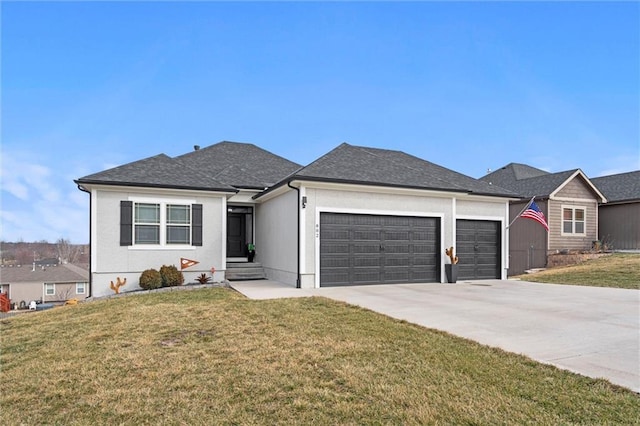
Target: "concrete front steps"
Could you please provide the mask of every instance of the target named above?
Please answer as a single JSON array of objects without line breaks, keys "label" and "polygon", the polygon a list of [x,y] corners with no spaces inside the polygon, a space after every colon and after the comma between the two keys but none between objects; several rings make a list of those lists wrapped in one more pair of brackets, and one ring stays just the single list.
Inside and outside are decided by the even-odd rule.
[{"label": "concrete front steps", "polygon": [[227,281],[255,280],[266,279],[265,271],[260,263],[238,262],[228,262],[225,276]]}]

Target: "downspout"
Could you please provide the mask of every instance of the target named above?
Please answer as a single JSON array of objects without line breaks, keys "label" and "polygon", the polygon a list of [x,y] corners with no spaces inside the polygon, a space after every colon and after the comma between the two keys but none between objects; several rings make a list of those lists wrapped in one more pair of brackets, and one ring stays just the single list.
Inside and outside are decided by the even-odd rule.
[{"label": "downspout", "polygon": [[300,274],[301,268],[300,260],[301,256],[300,231],[300,221],[301,223],[300,214],[300,189],[291,185],[291,181],[288,181],[287,184],[288,187],[296,190],[298,195],[297,200],[297,207],[296,205],[297,211],[297,271],[296,288],[301,288],[301,278]]},{"label": "downspout", "polygon": [[92,219],[91,221],[92,209],[92,199],[91,192],[85,189],[82,185],[78,184],[77,186],[80,191],[84,192],[89,194],[89,210],[90,214],[89,221],[90,226],[89,241],[89,254],[88,252],[89,260],[89,289],[87,298],[92,297],[92,258],[91,254],[92,242],[91,240],[92,236],[91,227]]}]

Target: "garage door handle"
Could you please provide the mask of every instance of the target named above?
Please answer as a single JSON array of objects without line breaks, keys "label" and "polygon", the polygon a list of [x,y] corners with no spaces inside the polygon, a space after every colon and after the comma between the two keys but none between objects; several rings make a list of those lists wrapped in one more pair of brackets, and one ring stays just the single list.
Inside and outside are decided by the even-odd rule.
[{"label": "garage door handle", "polygon": [[380,245],[380,251],[384,252],[385,250],[383,245]]}]

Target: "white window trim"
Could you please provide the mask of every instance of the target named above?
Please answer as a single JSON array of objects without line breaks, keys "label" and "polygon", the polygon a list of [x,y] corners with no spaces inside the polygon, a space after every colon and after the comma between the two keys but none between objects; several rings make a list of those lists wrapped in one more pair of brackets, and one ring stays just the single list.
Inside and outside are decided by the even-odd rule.
[{"label": "white window trim", "polygon": [[[156,250],[160,249],[175,250],[195,250],[196,247],[191,244],[193,220],[193,212],[192,205],[198,203],[193,199],[169,198],[130,197],[127,197],[129,201],[133,202],[132,233],[132,245],[127,247],[130,250]],[[160,205],[160,217],[159,244],[135,244],[135,229],[136,225],[135,218],[135,206],[137,203],[156,204]],[[189,232],[190,244],[166,244],[167,223],[166,219],[167,213],[167,205],[184,205],[189,207],[190,216],[189,223]]]},{"label": "white window trim", "polygon": [[[575,236],[576,237],[583,237],[587,235],[587,210],[586,206],[574,205],[561,205],[561,235],[569,237]],[[575,226],[576,222],[575,217],[575,210],[582,210],[584,213],[584,233],[575,233]],[[572,209],[572,232],[569,233],[564,231],[564,209]]]},{"label": "white window trim", "polygon": [[[55,283],[45,283],[44,286],[44,292],[45,296],[55,296]],[[52,289],[52,293],[49,293],[48,290],[50,288]]]},{"label": "white window trim", "polygon": [[[78,283],[76,283],[76,295],[85,295],[86,293],[86,283],[82,282]],[[82,288],[82,292],[79,291],[79,288]]]}]

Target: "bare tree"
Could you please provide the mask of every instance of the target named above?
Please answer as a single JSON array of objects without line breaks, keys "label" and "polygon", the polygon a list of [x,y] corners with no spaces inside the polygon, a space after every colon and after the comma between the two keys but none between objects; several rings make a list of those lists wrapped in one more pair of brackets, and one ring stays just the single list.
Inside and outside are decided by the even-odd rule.
[{"label": "bare tree", "polygon": [[79,256],[81,251],[79,246],[71,244],[69,240],[63,238],[59,238],[56,243],[56,249],[58,258],[61,263],[75,263]]},{"label": "bare tree", "polygon": [[57,300],[61,301],[64,300],[69,300],[70,297],[72,293],[72,291],[71,287],[64,287],[64,288],[56,292]]}]

